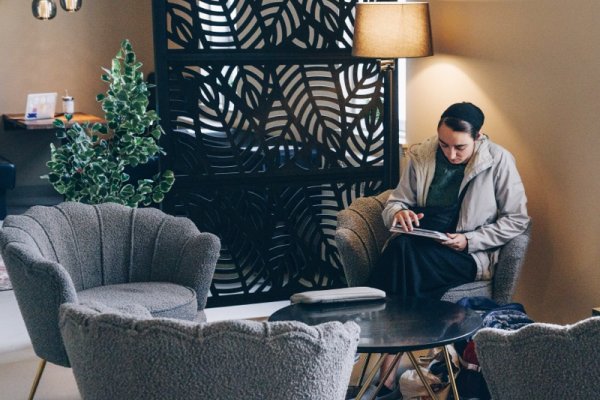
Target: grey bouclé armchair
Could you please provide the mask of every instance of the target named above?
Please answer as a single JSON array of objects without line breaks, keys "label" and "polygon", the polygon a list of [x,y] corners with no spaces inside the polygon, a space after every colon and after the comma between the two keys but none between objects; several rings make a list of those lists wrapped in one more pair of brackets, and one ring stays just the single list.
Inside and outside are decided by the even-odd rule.
[{"label": "grey boucl\u00e9 armchair", "polygon": [[42,360],[32,391],[33,395],[46,361],[66,367],[71,366],[59,332],[59,307],[65,303],[99,302],[111,307],[134,304],[142,306],[154,316],[196,320],[199,311],[203,312],[220,249],[219,239],[211,233],[201,233],[189,219],[170,216],[155,208],[136,209],[112,203],[89,205],[72,202],[65,202],[52,207],[34,206],[22,215],[11,215],[6,218],[0,233],[0,249],[13,285],[16,298],[35,352]]},{"label": "grey boucl\u00e9 armchair", "polygon": [[[360,286],[365,284],[381,253],[383,247],[390,235],[384,224],[381,215],[385,203],[391,192],[390,190],[375,196],[356,198],[348,208],[339,212],[337,216],[337,225],[335,237],[337,247],[340,254],[348,286]],[[502,247],[494,276],[492,281],[478,281],[466,284],[449,290],[441,299],[456,302],[463,297],[482,296],[490,298],[500,304],[505,304],[511,302],[521,270],[530,238],[531,225],[525,232],[514,238]]]},{"label": "grey boucl\u00e9 armchair", "polygon": [[600,381],[597,376],[600,365],[600,317],[591,317],[570,325],[559,325],[544,323],[533,323],[514,331],[491,328],[481,329],[474,337],[475,347],[479,363],[493,400],[543,400],[551,398],[577,400],[582,399],[598,399],[600,391]]},{"label": "grey boucl\u00e9 armchair", "polygon": [[353,322],[330,322],[310,327],[302,322],[263,322],[244,320],[233,320],[201,324],[192,322],[161,318],[151,319],[149,314],[113,312],[84,305],[65,304],[61,308],[61,330],[79,390],[84,400],[177,399],[227,400],[234,399],[279,400],[344,400],[349,381],[359,338],[360,327]]}]

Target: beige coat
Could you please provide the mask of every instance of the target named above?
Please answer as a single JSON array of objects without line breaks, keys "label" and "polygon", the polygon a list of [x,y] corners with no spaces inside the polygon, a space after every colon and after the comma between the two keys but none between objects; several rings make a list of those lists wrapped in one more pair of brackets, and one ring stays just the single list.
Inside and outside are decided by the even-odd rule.
[{"label": "beige coat", "polygon": [[[474,153],[466,167],[460,191],[470,182],[461,207],[456,232],[464,233],[468,241],[467,251],[474,257],[477,265],[476,280],[488,280],[492,278],[500,247],[526,230],[530,221],[527,212],[525,191],[513,157],[507,150],[489,140],[488,136],[483,135],[477,140]],[[435,172],[435,157],[438,146],[438,140],[436,135],[421,144],[411,147],[407,168],[403,172],[399,184],[390,195],[382,214],[383,219],[387,227],[391,226],[394,216],[398,211],[416,206],[425,206],[429,188]]]}]

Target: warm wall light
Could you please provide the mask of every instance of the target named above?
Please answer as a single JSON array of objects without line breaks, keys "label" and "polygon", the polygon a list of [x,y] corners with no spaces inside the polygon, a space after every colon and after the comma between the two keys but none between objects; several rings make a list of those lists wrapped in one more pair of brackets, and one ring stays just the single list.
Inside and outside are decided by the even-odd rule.
[{"label": "warm wall light", "polygon": [[56,4],[51,0],[33,0],[32,5],[32,12],[35,18],[42,20],[48,20],[54,18],[56,14]]},{"label": "warm wall light", "polygon": [[60,0],[61,7],[66,11],[69,12],[73,12],[77,11],[81,8],[82,2],[82,0]]},{"label": "warm wall light", "polygon": [[402,3],[383,2],[379,3],[357,3],[356,8],[353,45],[352,53],[354,56],[385,59],[405,58],[431,56],[433,52],[428,3]]},{"label": "warm wall light", "polygon": [[388,162],[385,172],[384,187],[395,187],[399,179],[399,131],[397,111],[394,107],[394,102],[398,96],[393,82],[396,59],[401,58],[423,57],[433,55],[432,39],[429,12],[429,4],[420,2],[368,2],[370,3],[356,3],[352,56],[378,59],[384,76],[385,85],[384,98],[384,130],[388,135],[387,143],[384,149],[384,157]]},{"label": "warm wall light", "polygon": [[[32,0],[32,12],[35,18],[42,20],[47,20],[51,19],[55,17],[57,8],[55,2],[52,0]],[[80,9],[82,4],[82,0],[60,0],[61,7],[68,12],[74,12]]]}]

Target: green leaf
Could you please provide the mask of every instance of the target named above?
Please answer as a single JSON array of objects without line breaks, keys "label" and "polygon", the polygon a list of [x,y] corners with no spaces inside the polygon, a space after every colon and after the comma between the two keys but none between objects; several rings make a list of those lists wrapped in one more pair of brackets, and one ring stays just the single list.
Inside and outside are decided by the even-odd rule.
[{"label": "green leaf", "polygon": [[123,186],[119,192],[120,195],[124,197],[128,197],[132,196],[135,192],[134,188],[132,184],[127,184]]},{"label": "green leaf", "polygon": [[170,189],[172,185],[171,183],[164,181],[159,184],[159,186],[160,190],[164,193],[167,193]]},{"label": "green leaf", "polygon": [[153,202],[158,204],[162,202],[164,198],[164,194],[160,192],[154,192],[152,196],[152,200]]}]

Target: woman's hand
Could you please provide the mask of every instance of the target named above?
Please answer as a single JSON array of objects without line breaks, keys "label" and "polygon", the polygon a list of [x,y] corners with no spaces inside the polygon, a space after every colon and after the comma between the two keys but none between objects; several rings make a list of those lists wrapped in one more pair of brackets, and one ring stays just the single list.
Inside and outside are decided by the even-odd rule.
[{"label": "woman's hand", "polygon": [[466,249],[468,244],[467,238],[464,234],[458,233],[447,233],[446,235],[451,239],[443,241],[440,243],[454,250],[458,251],[462,251]]},{"label": "woman's hand", "polygon": [[409,232],[413,230],[413,225],[419,227],[419,220],[425,215],[422,213],[416,213],[410,210],[401,210],[394,215],[393,225],[397,225],[401,226],[404,230]]}]

